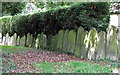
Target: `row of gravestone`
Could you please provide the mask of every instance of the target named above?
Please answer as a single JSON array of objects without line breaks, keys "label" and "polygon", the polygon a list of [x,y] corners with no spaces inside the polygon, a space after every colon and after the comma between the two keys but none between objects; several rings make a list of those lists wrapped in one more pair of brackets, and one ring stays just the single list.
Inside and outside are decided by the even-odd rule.
[{"label": "row of gravestone", "polygon": [[60,30],[58,34],[54,36],[50,35],[49,37],[48,35],[48,40],[47,45],[48,43],[48,49],[51,50],[58,50],[60,51],[73,53],[75,55],[82,58],[87,58],[91,60],[92,59],[98,59],[109,58],[113,60],[117,60],[118,58],[118,28],[117,28],[113,26],[109,26],[107,29],[107,32],[101,31],[102,32],[97,32],[94,28],[89,31],[90,32],[85,31],[82,27],[79,27],[78,31],[77,29],[77,33],[73,30]]},{"label": "row of gravestone", "polygon": [[98,33],[94,28],[89,31],[90,32],[85,31],[81,26],[77,31],[77,33],[73,30],[60,30],[58,34],[54,36],[50,35],[47,37],[44,33],[38,34],[37,38],[35,38],[29,33],[28,33],[26,38],[26,36],[20,37],[21,36],[17,36],[16,32],[13,36],[10,37],[7,33],[5,37],[2,37],[2,45],[15,46],[21,46],[34,47],[38,49],[43,49],[47,48],[49,50],[58,50],[62,52],[71,53],[72,53],[77,56],[82,58],[95,59],[109,58],[115,60],[119,58],[117,57],[120,57],[118,54],[120,51],[118,51],[118,29],[116,27],[112,26],[111,26],[107,28],[107,33],[103,31],[102,31]]},{"label": "row of gravestone", "polygon": [[34,38],[32,34],[28,33],[26,37],[25,35],[21,37],[19,35],[18,37],[16,33],[12,36],[10,37],[8,33],[7,32],[6,36],[4,36],[2,37],[2,41],[0,45],[4,45],[13,46],[21,46],[26,47],[24,46],[29,47],[42,48],[46,48],[46,46],[47,42],[46,44],[47,40],[46,35],[45,36],[42,32],[42,34],[38,34],[38,35],[37,39]]}]

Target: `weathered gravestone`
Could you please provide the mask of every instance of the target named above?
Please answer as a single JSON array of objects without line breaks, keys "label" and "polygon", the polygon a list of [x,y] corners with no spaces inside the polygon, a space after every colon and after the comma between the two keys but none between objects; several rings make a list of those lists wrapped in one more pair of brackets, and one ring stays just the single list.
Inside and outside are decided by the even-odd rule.
[{"label": "weathered gravestone", "polygon": [[55,39],[54,44],[54,50],[58,51],[56,50],[58,50],[57,45],[58,47],[58,40],[59,42],[58,37],[59,37],[57,33],[54,37],[54,41]]},{"label": "weathered gravestone", "polygon": [[41,48],[44,49],[46,48],[47,44],[47,39],[46,35],[42,33],[40,39]]},{"label": "weathered gravestone", "polygon": [[2,33],[0,33],[0,45],[2,45]]},{"label": "weathered gravestone", "polygon": [[101,59],[105,58],[105,37],[106,39],[105,35],[106,37],[106,32],[102,31],[100,33],[99,31],[98,37],[97,50],[96,49],[97,54],[96,59]]},{"label": "weathered gravestone", "polygon": [[30,33],[29,34],[28,32],[26,41],[26,45],[28,48],[31,40],[30,39]]},{"label": "weathered gravestone", "polygon": [[52,50],[54,50],[55,42],[55,36],[52,36],[52,38],[49,49]]},{"label": "weathered gravestone", "polygon": [[9,34],[7,32],[6,36],[6,40],[4,45],[8,45],[9,41]]},{"label": "weathered gravestone", "polygon": [[35,48],[39,49],[38,48],[40,49],[40,35],[39,33],[36,39]]},{"label": "weathered gravestone", "polygon": [[107,30],[107,42],[106,53],[106,57],[110,58],[112,60],[117,60],[118,48],[118,29],[117,28],[113,26],[109,26]]},{"label": "weathered gravestone", "polygon": [[35,48],[37,47],[35,47],[36,41],[36,40],[33,36],[32,47]]},{"label": "weathered gravestone", "polygon": [[20,36],[18,36],[17,39],[17,46],[20,46]]},{"label": "weathered gravestone", "polygon": [[8,40],[8,46],[12,46],[13,36],[10,37],[9,35]]},{"label": "weathered gravestone", "polygon": [[32,47],[33,39],[33,35],[32,34],[30,35],[30,39],[29,44],[30,42],[29,47]]},{"label": "weathered gravestone", "polygon": [[20,46],[26,47],[25,46],[25,35],[21,37],[20,40]]},{"label": "weathered gravestone", "polygon": [[67,52],[74,53],[75,48],[76,36],[76,32],[74,30],[70,30],[68,34],[68,49],[69,51]]},{"label": "weathered gravestone", "polygon": [[64,52],[68,52],[68,36],[69,30],[67,29],[64,34],[63,43],[63,48],[62,48]]},{"label": "weathered gravestone", "polygon": [[118,40],[118,59],[120,63],[120,31],[119,29]]},{"label": "weathered gravestone", "polygon": [[54,37],[52,35],[48,35],[47,46],[48,50],[50,50],[50,46],[52,41],[52,37]]},{"label": "weathered gravestone", "polygon": [[57,36],[57,40],[58,40],[57,44],[57,48],[58,50],[62,50],[63,42],[64,34],[64,30],[60,30]]},{"label": "weathered gravestone", "polygon": [[85,37],[87,37],[88,33],[87,31],[84,31],[81,37],[81,41],[80,44],[81,48],[80,49],[80,53],[79,57],[84,58],[86,59],[87,57],[87,50],[86,46]]},{"label": "weathered gravestone", "polygon": [[96,52],[98,39],[98,34],[95,28],[94,28],[90,30],[88,36],[89,45],[88,50],[88,59],[91,59],[89,60],[94,59],[96,58]]},{"label": "weathered gravestone", "polygon": [[2,45],[5,45],[6,39],[6,37],[3,37],[2,40]]},{"label": "weathered gravestone", "polygon": [[12,38],[13,39],[12,42],[12,46],[16,46],[17,44],[17,34],[15,32]]},{"label": "weathered gravestone", "polygon": [[82,46],[82,43],[84,39],[82,39],[82,35],[84,31],[85,30],[81,27],[79,27],[79,29],[77,31],[77,37],[75,49],[75,52],[74,52],[76,56],[82,56],[80,54]]}]

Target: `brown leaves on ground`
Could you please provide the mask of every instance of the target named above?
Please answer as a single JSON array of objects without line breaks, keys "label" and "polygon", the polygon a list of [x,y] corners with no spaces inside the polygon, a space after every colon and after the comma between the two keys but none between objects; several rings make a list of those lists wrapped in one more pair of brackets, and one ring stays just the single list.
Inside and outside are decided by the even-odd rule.
[{"label": "brown leaves on ground", "polygon": [[32,72],[37,73],[35,72],[39,72],[39,71],[35,69],[35,67],[31,64],[34,62],[38,62],[36,63],[42,62],[46,62],[44,61],[49,62],[54,62],[69,61],[80,61],[81,59],[75,56],[64,54],[63,54],[52,52],[39,50],[35,51],[31,50],[32,51],[27,51],[23,54],[17,53],[18,54],[13,54],[11,60],[14,60],[12,61],[16,62],[17,69],[16,70],[12,70],[12,72],[19,73]]}]

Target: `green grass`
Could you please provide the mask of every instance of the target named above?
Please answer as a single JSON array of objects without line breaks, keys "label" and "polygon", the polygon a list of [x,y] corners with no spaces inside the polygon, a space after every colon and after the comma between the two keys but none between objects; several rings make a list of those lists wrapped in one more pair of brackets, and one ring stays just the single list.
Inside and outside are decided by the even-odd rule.
[{"label": "green grass", "polygon": [[35,66],[40,72],[41,73],[111,73],[112,68],[108,67],[105,67],[101,66],[98,64],[94,65],[96,64],[87,63],[83,62],[72,61],[70,62],[45,62],[37,63],[33,63]]},{"label": "green grass", "polygon": [[30,49],[31,48],[24,47],[12,46],[10,46],[0,45],[1,49],[2,47],[2,52],[5,53],[14,53],[23,52]]}]

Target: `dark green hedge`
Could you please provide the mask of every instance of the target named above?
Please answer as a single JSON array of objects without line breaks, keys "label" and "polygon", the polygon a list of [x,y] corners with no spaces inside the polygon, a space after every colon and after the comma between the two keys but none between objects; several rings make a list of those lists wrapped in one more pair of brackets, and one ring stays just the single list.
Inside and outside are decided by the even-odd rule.
[{"label": "dark green hedge", "polygon": [[106,2],[91,2],[89,3],[80,3],[74,4],[68,7],[60,7],[49,10],[45,12],[38,12],[31,15],[26,15],[14,16],[10,18],[3,18],[2,20],[3,30],[3,34],[6,34],[7,32],[11,35],[16,32],[18,34],[22,36],[23,35],[28,33],[28,32],[35,35],[40,33],[43,32],[48,35],[51,34],[55,35],[61,29],[65,29],[63,30],[70,29],[78,29],[79,26],[82,26],[84,29],[89,31],[89,30],[94,27],[97,29],[95,30],[101,31],[101,30],[105,31],[109,23],[109,16],[110,18],[109,11],[109,4]]}]

